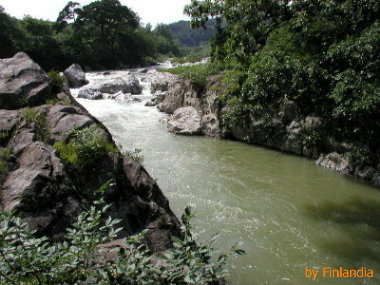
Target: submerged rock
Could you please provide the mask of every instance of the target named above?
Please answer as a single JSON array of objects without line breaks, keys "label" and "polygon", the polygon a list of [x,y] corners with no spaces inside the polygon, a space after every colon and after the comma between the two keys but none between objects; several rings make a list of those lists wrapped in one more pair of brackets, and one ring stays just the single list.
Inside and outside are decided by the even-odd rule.
[{"label": "submerged rock", "polygon": [[176,110],[172,116],[167,124],[168,131],[178,134],[187,135],[197,135],[201,133],[202,126],[201,123],[201,118],[198,112],[195,108],[191,107],[183,107]]},{"label": "submerged rock", "polygon": [[45,71],[38,65],[27,55],[23,52],[19,52],[12,58],[0,59],[0,78],[1,82],[0,87],[0,109],[17,109],[26,106],[32,106],[44,103],[48,99],[52,97],[51,90],[51,82]]},{"label": "submerged rock", "polygon": [[89,83],[89,82],[86,78],[85,74],[79,64],[72,64],[71,66],[67,68],[64,72],[64,74],[68,80],[69,84],[70,87],[74,88],[78,88]]}]

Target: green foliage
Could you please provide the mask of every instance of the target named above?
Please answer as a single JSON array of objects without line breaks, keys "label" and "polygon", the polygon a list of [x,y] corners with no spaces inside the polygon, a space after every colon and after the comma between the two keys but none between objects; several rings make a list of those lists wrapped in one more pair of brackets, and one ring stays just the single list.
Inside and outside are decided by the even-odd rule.
[{"label": "green foliage", "polygon": [[350,164],[354,169],[358,168],[359,169],[363,167],[361,166],[369,165],[373,164],[375,159],[372,152],[371,151],[368,146],[360,146],[362,147],[357,147],[355,148],[351,151],[346,153],[345,155],[349,160]]},{"label": "green foliage", "polygon": [[[359,1],[349,0],[336,1],[326,0],[309,1],[305,0],[294,1],[262,0],[249,1],[241,0],[203,0],[193,2],[184,9],[191,17],[193,26],[203,26],[211,18],[224,18],[227,25],[218,27],[216,35],[212,43],[212,61],[223,62],[227,70],[225,74],[226,90],[222,100],[228,105],[224,116],[226,123],[244,126],[251,124],[255,120],[262,120],[265,113],[272,117],[278,115],[281,102],[285,99],[293,100],[297,105],[298,118],[313,115],[321,116],[326,123],[326,135],[342,140],[349,140],[368,145],[372,153],[380,154],[380,135],[378,131],[380,127],[380,82],[379,78],[380,54],[380,1],[374,0]],[[304,140],[305,144],[316,143],[312,141]]]},{"label": "green foliage", "polygon": [[168,69],[161,69],[158,71],[165,72],[169,72],[178,75],[184,79],[190,80],[194,87],[198,92],[202,92],[206,86],[207,78],[212,75],[218,74],[220,71],[219,66],[209,63],[205,64],[199,64],[188,66],[180,66]]},{"label": "green foliage", "polygon": [[[68,231],[66,237],[66,241],[51,244],[47,237],[38,238],[34,237],[34,231],[30,231],[26,223],[13,213],[0,212],[0,268],[1,284],[82,284],[87,280],[93,282],[101,279],[99,267],[106,266],[108,264],[99,262],[102,256],[102,250],[98,245],[110,241],[115,238],[117,234],[121,229],[114,229],[114,226],[120,221],[109,218],[104,220],[106,213],[110,206],[105,204],[102,199],[96,202],[99,208],[92,206],[78,216],[77,220]],[[106,282],[96,284],[110,284]]]},{"label": "green foliage", "polygon": [[21,20],[11,17],[1,10],[0,15],[0,57],[11,57],[18,51],[24,51],[29,55],[46,70],[62,70],[74,62],[96,69],[117,68],[151,63],[160,53],[166,56],[179,56],[178,44],[174,41],[169,33],[165,34],[159,29],[153,31],[148,27],[142,27],[139,22],[139,18],[137,14],[117,0],[99,0],[82,7],[79,3],[70,1],[59,14],[56,22],[52,22],[33,18],[28,16]]},{"label": "green foliage", "polygon": [[35,139],[37,140],[46,142],[49,138],[50,134],[50,131],[47,125],[46,119],[47,115],[47,113],[41,110],[36,109],[27,107],[24,111],[23,116],[23,117],[28,125],[32,126],[34,131],[35,131]]},{"label": "green foliage", "polygon": [[184,57],[178,58],[174,58],[172,61],[172,62],[181,64],[188,63],[193,63],[200,62],[202,59],[202,57],[195,55],[189,55]]},{"label": "green foliage", "polygon": [[9,171],[9,160],[11,156],[11,150],[7,148],[5,149],[1,149],[0,152],[0,181],[2,181],[8,173]]},{"label": "green foliage", "polygon": [[174,247],[166,252],[156,255],[158,262],[155,266],[151,260],[152,254],[143,242],[144,232],[127,238],[124,246],[120,248],[116,258],[104,258],[105,249],[99,245],[113,240],[121,229],[114,227],[121,221],[105,216],[111,205],[105,205],[103,197],[87,210],[81,213],[72,227],[68,229],[65,241],[51,244],[46,237],[36,238],[25,223],[13,213],[0,212],[0,284],[125,284],[129,285],[156,284],[195,284],[200,285],[213,284],[226,276],[226,266],[228,258],[234,255],[241,255],[246,252],[234,246],[228,254],[220,254],[216,261],[212,261],[215,250],[212,245],[218,236],[213,236],[208,244],[196,244],[195,235],[191,233],[192,227],[190,223],[192,216],[190,208],[186,208],[185,213],[182,217],[184,225],[184,237],[173,239]]},{"label": "green foliage", "polygon": [[64,83],[64,78],[65,77],[61,76],[60,72],[55,70],[52,70],[47,73],[50,80],[51,80],[52,84],[53,91],[56,93],[63,89],[62,88]]},{"label": "green foliage", "polygon": [[83,171],[94,166],[96,162],[110,152],[116,152],[116,147],[102,136],[100,129],[95,125],[91,125],[91,126],[81,130],[76,130],[71,132],[69,142],[63,141],[55,142],[54,147],[58,152],[60,157],[74,169],[79,171]]},{"label": "green foliage", "polygon": [[142,151],[142,149],[135,148],[133,151],[127,151],[123,152],[124,155],[129,157],[134,161],[140,163],[142,162],[144,158],[141,153]]},{"label": "green foliage", "polygon": [[320,144],[322,139],[320,131],[314,129],[306,128],[302,128],[299,134],[298,133],[302,146],[309,148],[316,146],[318,147]]}]

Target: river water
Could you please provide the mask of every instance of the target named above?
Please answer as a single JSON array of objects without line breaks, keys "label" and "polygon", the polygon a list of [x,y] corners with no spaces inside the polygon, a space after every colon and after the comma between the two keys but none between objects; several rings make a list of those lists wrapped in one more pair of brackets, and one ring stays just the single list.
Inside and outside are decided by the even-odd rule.
[{"label": "river water", "polygon": [[[141,103],[130,103],[123,101],[77,99],[83,106],[106,125],[117,143],[121,144],[124,150],[142,149],[143,164],[168,198],[172,209],[180,217],[186,205],[191,205],[196,215],[194,222],[197,230],[205,230],[200,239],[207,240],[214,232],[222,234],[216,246],[225,251],[236,242],[242,241],[247,255],[231,260],[230,279],[234,285],[277,284],[380,284],[380,191],[365,184],[342,176],[332,171],[315,166],[314,162],[303,158],[233,141],[199,137],[178,136],[167,132],[164,123],[159,120],[166,116],[154,107],[144,107],[145,101],[151,96],[146,88]],[[321,270],[325,267],[355,269],[363,268],[375,270],[375,278],[343,278],[323,277]],[[305,277],[305,268],[320,270],[314,282]],[[99,74],[88,74],[88,78],[99,78]]]}]

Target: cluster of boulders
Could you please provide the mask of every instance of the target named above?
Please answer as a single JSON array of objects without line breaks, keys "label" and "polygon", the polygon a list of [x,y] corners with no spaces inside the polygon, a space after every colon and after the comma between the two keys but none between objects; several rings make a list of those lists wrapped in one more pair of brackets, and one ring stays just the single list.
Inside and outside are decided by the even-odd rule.
[{"label": "cluster of boulders", "polygon": [[332,137],[323,138],[323,142],[315,141],[322,138],[312,136],[320,133],[324,126],[324,122],[322,118],[312,114],[301,119],[297,115],[297,105],[292,101],[285,98],[281,101],[273,104],[274,108],[277,113],[275,117],[257,119],[252,117],[248,125],[237,125],[228,128],[221,123],[221,116],[228,111],[228,106],[224,106],[218,98],[221,91],[221,83],[218,76],[209,77],[205,88],[200,92],[188,81],[175,76],[168,79],[168,89],[162,102],[157,105],[158,109],[171,115],[167,123],[168,130],[173,133],[185,135],[204,135],[214,137],[231,137],[238,140],[260,145],[303,156],[316,160],[317,165],[332,169],[346,175],[352,175],[364,180],[371,181],[375,186],[380,186],[380,166],[364,165],[357,167],[352,166],[345,154],[355,148],[354,142],[338,141]]},{"label": "cluster of boulders", "polygon": [[[24,53],[18,53],[12,58],[0,59],[0,152],[9,154],[0,157],[3,166],[0,170],[0,210],[7,211],[17,210],[26,222],[41,235],[47,235],[60,240],[63,237],[66,229],[85,206],[91,204],[96,197],[96,192],[100,186],[111,180],[115,183],[105,193],[106,201],[112,205],[109,214],[122,220],[121,224],[123,228],[120,237],[148,228],[147,241],[153,252],[165,249],[170,245],[171,235],[179,233],[179,222],[170,209],[168,201],[156,183],[141,165],[118,151],[108,153],[89,170],[78,174],[63,160],[53,146],[55,142],[68,140],[72,131],[96,125],[100,128],[100,135],[109,143],[115,145],[107,129],[74,100],[68,91],[53,95],[51,91],[51,81],[45,72]],[[80,68],[72,65],[71,70],[75,70],[75,76],[66,71],[67,80],[72,87],[87,83],[84,74],[78,75]],[[29,115],[44,114],[37,120]]]}]

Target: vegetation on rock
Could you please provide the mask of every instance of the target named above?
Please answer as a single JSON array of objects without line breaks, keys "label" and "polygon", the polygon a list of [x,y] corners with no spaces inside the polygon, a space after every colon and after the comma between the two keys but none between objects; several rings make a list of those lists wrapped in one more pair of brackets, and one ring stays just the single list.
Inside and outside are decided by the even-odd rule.
[{"label": "vegetation on rock", "polygon": [[377,158],[372,164],[379,164],[380,150],[379,120],[380,114],[380,33],[379,26],[380,2],[375,0],[358,1],[348,0],[337,1],[325,0],[310,1],[268,0],[254,0],[194,1],[184,9],[192,18],[192,25],[201,27],[210,19],[215,18],[219,24],[224,18],[226,25],[217,24],[217,33],[212,42],[212,61],[224,67],[224,102],[228,107],[224,113],[225,123],[231,127],[238,126],[250,126],[268,116],[272,119],[277,118],[284,100],[294,101],[297,107],[297,119],[302,120],[308,116],[317,116],[323,119],[323,132],[319,134],[303,134],[303,145],[312,145],[327,141],[326,137],[332,137],[340,142],[344,141],[353,142],[360,147],[368,149]]},{"label": "vegetation on rock", "polygon": [[[115,228],[121,221],[107,216],[108,211],[111,206],[106,204],[102,197],[90,207],[81,213],[71,227],[67,229],[66,240],[62,242],[51,243],[47,237],[36,238],[25,223],[14,213],[0,212],[0,284],[127,284],[131,285],[144,284],[215,284],[227,275],[226,262],[230,256],[244,254],[244,251],[233,246],[228,254],[221,254],[214,262],[213,258],[215,250],[212,244],[217,239],[215,234],[207,244],[197,243],[190,222],[193,216],[190,208],[186,208],[183,218],[183,238],[173,238],[173,247],[167,251],[156,255],[154,261],[151,253],[144,243],[144,232],[134,236],[130,236],[113,248],[103,245],[114,240],[121,228]],[[99,191],[102,196],[110,183],[102,186]]]},{"label": "vegetation on rock", "polygon": [[54,147],[58,152],[60,157],[74,169],[77,170],[82,171],[93,167],[97,160],[101,158],[110,152],[116,152],[116,147],[105,139],[102,135],[99,127],[92,125],[91,126],[81,130],[75,130],[70,133],[70,139],[67,141],[60,141],[55,143]]}]

